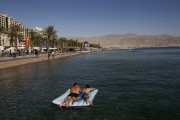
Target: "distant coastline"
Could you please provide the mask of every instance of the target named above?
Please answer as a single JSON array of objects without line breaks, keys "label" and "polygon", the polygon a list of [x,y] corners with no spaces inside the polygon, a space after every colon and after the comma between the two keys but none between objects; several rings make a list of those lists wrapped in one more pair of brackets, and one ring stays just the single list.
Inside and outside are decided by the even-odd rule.
[{"label": "distant coastline", "polygon": [[120,49],[124,50],[137,49],[153,49],[154,47],[154,49],[167,48],[167,49],[170,48],[180,48],[180,46],[157,46],[153,47],[137,47],[125,48],[123,49],[119,47],[111,47],[106,49]]},{"label": "distant coastline", "polygon": [[107,35],[96,37],[87,38],[83,37],[70,37],[73,39],[79,39],[77,40],[81,42],[88,41],[90,43],[99,44],[104,48],[118,48],[123,49],[136,48],[153,47],[175,47],[180,46],[180,37],[177,37],[165,34],[159,35],[145,35],[127,34],[109,34],[111,35]]}]

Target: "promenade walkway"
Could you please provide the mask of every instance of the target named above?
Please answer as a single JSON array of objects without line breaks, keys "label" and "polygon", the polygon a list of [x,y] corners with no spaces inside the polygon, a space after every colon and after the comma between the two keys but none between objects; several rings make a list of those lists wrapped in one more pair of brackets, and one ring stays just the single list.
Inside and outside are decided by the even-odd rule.
[{"label": "promenade walkway", "polygon": [[[45,61],[49,60],[48,59],[48,58],[47,54],[39,54],[37,58],[35,55],[18,56],[16,58],[10,57],[4,57],[0,58],[0,69],[8,68],[17,66],[27,64],[38,62]],[[67,53],[56,53],[54,59],[65,57],[77,55],[82,53],[76,52],[69,52]],[[50,60],[52,60],[53,59],[51,55]]]}]

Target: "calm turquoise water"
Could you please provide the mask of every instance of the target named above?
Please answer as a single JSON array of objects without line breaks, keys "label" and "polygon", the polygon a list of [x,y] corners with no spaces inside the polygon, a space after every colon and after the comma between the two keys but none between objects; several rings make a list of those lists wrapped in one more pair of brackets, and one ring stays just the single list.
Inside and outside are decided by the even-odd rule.
[{"label": "calm turquoise water", "polygon": [[[38,63],[26,65],[0,71],[0,120],[67,120],[71,119],[88,120],[180,120],[180,49],[176,48],[163,48],[159,49],[140,49],[135,52],[129,52],[125,50],[113,50],[94,53],[82,55]],[[78,82],[82,86],[88,83],[88,84],[99,89],[99,91],[95,98],[93,107],[84,108],[61,109],[52,103],[52,100],[64,93],[74,82]]]}]

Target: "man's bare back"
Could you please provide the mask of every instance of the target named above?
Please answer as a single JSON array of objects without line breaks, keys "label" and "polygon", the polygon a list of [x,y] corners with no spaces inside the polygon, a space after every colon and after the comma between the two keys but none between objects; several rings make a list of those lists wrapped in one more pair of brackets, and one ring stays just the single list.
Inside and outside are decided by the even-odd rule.
[{"label": "man's bare back", "polygon": [[73,86],[71,89],[71,93],[75,93],[79,94],[81,91],[80,87],[78,86]]},{"label": "man's bare back", "polygon": [[88,94],[91,92],[89,91],[96,89],[94,88],[84,88],[83,87],[82,92],[84,92]]},{"label": "man's bare back", "polygon": [[93,105],[92,101],[90,100],[89,99],[89,94],[91,90],[95,90],[97,88],[90,88],[90,86],[88,85],[86,85],[85,88],[82,89],[82,98],[87,99],[87,100],[91,106],[92,105]]},{"label": "man's bare back", "polygon": [[66,102],[66,107],[71,107],[73,101],[77,100],[77,98],[80,98],[78,96],[81,91],[81,89],[77,83],[73,83],[75,84],[71,87],[70,92],[70,93],[67,98],[65,98],[59,106],[60,107],[62,107],[63,103]]}]

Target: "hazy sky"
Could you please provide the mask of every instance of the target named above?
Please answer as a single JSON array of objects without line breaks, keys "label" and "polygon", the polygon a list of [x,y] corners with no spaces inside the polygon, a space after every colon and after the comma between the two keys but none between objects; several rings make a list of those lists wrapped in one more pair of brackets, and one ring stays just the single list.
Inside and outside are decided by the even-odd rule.
[{"label": "hazy sky", "polygon": [[156,34],[168,34],[178,36],[180,36],[180,0],[46,0],[48,1],[42,0],[0,0],[0,13],[7,14],[12,17],[19,22],[20,22],[25,26],[29,28],[40,27],[44,28],[52,24],[58,32],[58,37],[76,36],[87,37],[100,36],[108,34],[119,34],[132,33],[140,35],[145,34],[153,35]]}]

